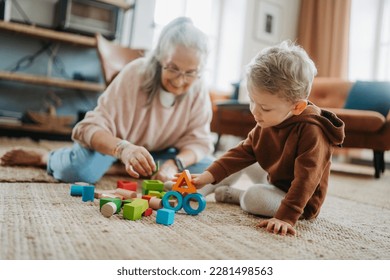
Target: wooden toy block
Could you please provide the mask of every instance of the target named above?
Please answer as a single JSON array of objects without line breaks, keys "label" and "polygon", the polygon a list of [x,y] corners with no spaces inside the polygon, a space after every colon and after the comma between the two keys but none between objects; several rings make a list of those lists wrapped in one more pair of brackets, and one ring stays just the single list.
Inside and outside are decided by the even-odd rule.
[{"label": "wooden toy block", "polygon": [[83,202],[92,201],[93,203],[94,199],[95,186],[91,185],[87,186],[83,186],[82,193],[82,200]]},{"label": "wooden toy block", "polygon": [[142,183],[142,195],[149,194],[149,191],[156,191],[160,192],[163,191],[164,187],[164,183],[162,181],[158,180],[144,180]]},{"label": "wooden toy block", "polygon": [[153,209],[151,208],[149,208],[145,210],[142,215],[144,216],[148,216],[152,215],[153,211]]},{"label": "wooden toy block", "polygon": [[168,226],[174,223],[175,211],[170,209],[163,208],[158,210],[157,209],[156,222],[156,223],[161,224]]},{"label": "wooden toy block", "polygon": [[142,197],[141,198],[149,201],[152,197],[153,196],[147,195],[142,195]]},{"label": "wooden toy block", "polygon": [[136,198],[130,203],[124,205],[123,208],[123,217],[126,219],[132,220],[136,220],[141,219],[142,215],[143,211],[144,212],[149,208],[147,200],[139,199],[141,198]]},{"label": "wooden toy block", "polygon": [[110,195],[114,195],[115,191],[116,190],[96,190],[95,188],[94,198],[99,199],[104,195],[104,196],[109,197]]},{"label": "wooden toy block", "polygon": [[135,205],[143,207],[142,208],[142,212],[144,212],[147,208],[148,210],[149,206],[148,201],[141,198],[135,198],[135,200],[134,198],[132,202],[134,206]]},{"label": "wooden toy block", "polygon": [[102,193],[100,192],[96,192],[95,190],[94,194],[94,198],[97,199],[103,198],[102,197]]},{"label": "wooden toy block", "polygon": [[161,198],[162,196],[160,192],[156,191],[154,191],[150,190],[148,193],[149,197],[150,196]]},{"label": "wooden toy block", "polygon": [[[164,197],[163,196],[162,203],[164,208],[174,210],[175,212],[179,211],[182,207],[183,202],[183,198],[182,194],[176,191],[168,191]],[[177,202],[177,204],[176,205],[172,205],[171,200],[170,202],[172,195]]]},{"label": "wooden toy block", "polygon": [[76,182],[73,184],[81,186],[87,186],[91,184],[84,182],[83,182]]},{"label": "wooden toy block", "polygon": [[[204,197],[200,194],[198,193],[193,193],[186,195],[183,200],[183,208],[186,213],[190,215],[196,215],[203,211],[205,209],[206,205],[206,201]],[[198,207],[196,208],[192,208],[191,203],[191,201],[195,201],[198,203]]]},{"label": "wooden toy block", "polygon": [[73,196],[82,196],[82,194],[83,186],[79,185],[71,185],[70,188],[70,195]]},{"label": "wooden toy block", "polygon": [[118,187],[115,191],[115,194],[117,194],[121,195],[126,199],[132,198],[136,198],[137,197],[137,193],[133,191],[128,190],[119,188]]},{"label": "wooden toy block", "polygon": [[126,200],[122,200],[122,206],[126,204],[130,203],[134,200],[132,199],[124,199]]},{"label": "wooden toy block", "polygon": [[122,205],[122,200],[118,198],[101,198],[99,202],[100,206],[100,209],[106,204],[110,202],[114,203],[115,204],[117,209],[116,212],[117,213],[119,213],[121,209]]},{"label": "wooden toy block", "polygon": [[128,190],[136,192],[138,187],[138,183],[133,181],[118,180],[117,183],[117,188],[125,189]]},{"label": "wooden toy block", "polygon": [[142,218],[142,212],[140,207],[136,207],[130,204],[129,202],[128,204],[124,204],[123,209],[123,218],[128,220],[132,220],[134,221]]},{"label": "wooden toy block", "polygon": [[104,197],[111,198],[117,198],[121,200],[125,199],[124,198],[122,195],[116,194],[105,193],[101,194],[100,198],[106,198]]},{"label": "wooden toy block", "polygon": [[116,212],[117,214],[117,205],[113,202],[107,202],[109,203],[105,203],[100,209],[100,211],[104,217],[109,218],[115,214]]},{"label": "wooden toy block", "polygon": [[191,179],[191,175],[188,170],[184,170],[181,174],[172,188],[172,191],[176,191],[183,194],[188,193],[196,193],[197,191],[196,187],[192,184]]},{"label": "wooden toy block", "polygon": [[163,208],[162,201],[160,198],[155,197],[151,197],[151,199],[149,201],[149,208],[150,206],[153,210],[157,210]]}]

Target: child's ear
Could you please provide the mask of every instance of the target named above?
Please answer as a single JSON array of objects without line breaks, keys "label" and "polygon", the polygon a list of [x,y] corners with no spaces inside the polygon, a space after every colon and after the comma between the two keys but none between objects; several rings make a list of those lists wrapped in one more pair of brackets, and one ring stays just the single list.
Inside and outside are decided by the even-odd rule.
[{"label": "child's ear", "polygon": [[306,108],[308,104],[308,101],[303,99],[299,100],[299,101],[295,103],[294,108],[292,111],[293,115],[300,115]]}]

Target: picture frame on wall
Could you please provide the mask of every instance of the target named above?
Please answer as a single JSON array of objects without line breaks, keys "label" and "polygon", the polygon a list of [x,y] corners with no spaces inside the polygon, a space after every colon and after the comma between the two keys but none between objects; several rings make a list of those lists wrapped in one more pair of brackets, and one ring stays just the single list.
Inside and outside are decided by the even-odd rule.
[{"label": "picture frame on wall", "polygon": [[282,10],[280,6],[272,2],[263,0],[258,0],[256,4],[257,6],[255,9],[255,27],[254,29],[255,33],[255,37],[257,40],[272,44],[277,43],[280,39],[281,26],[282,16]]}]

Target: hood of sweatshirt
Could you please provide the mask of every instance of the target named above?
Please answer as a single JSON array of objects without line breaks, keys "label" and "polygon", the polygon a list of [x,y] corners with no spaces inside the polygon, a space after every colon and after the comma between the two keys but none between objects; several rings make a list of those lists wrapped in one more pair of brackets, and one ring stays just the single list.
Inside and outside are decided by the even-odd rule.
[{"label": "hood of sweatshirt", "polygon": [[345,137],[345,126],[343,121],[336,116],[333,112],[326,110],[320,108],[313,104],[314,103],[309,102],[307,108],[299,115],[295,115],[284,121],[280,124],[274,127],[279,128],[283,128],[288,126],[292,124],[296,124],[298,122],[302,122],[311,123],[317,125],[322,129],[324,133],[329,139],[332,144],[340,146],[343,142]]}]

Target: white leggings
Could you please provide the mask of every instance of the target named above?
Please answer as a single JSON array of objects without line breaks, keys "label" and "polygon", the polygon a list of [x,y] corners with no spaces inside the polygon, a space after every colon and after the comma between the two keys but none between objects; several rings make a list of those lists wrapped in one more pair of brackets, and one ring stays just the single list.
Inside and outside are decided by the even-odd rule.
[{"label": "white leggings", "polygon": [[[204,187],[206,192],[207,192],[207,188],[211,188],[208,191],[212,190],[213,191],[220,186],[231,186],[236,183],[243,174],[246,174],[254,184],[243,190],[240,196],[240,205],[243,210],[251,214],[272,217],[274,216],[280,204],[286,193],[267,182],[267,173],[256,163],[226,178],[216,185],[209,185]],[[199,190],[203,192],[203,189]]]},{"label": "white leggings", "polygon": [[243,193],[240,198],[240,205],[243,210],[251,214],[265,216],[269,217],[273,217],[278,209],[282,200],[286,193],[272,185],[268,184],[256,184],[251,186],[246,190]]}]

